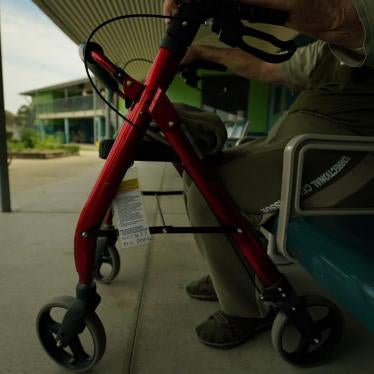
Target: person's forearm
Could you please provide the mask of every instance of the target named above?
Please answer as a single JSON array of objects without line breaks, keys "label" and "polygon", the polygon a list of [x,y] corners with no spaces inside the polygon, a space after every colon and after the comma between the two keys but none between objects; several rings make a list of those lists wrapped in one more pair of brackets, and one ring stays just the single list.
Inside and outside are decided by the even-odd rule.
[{"label": "person's forearm", "polygon": [[195,58],[197,58],[221,64],[226,66],[233,73],[249,79],[254,79],[268,83],[284,83],[284,79],[281,64],[270,64],[260,60],[238,49],[224,48],[218,48],[207,46],[194,46]]},{"label": "person's forearm", "polygon": [[243,3],[261,6],[276,9],[287,10],[290,14],[287,26],[298,31],[330,43],[347,48],[359,48],[363,46],[364,38],[364,31],[355,7],[352,0],[239,0]]}]

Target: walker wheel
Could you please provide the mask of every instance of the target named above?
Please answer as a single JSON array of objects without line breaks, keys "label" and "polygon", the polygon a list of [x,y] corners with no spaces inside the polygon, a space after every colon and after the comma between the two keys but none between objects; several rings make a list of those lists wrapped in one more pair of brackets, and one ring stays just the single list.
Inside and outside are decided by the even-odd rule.
[{"label": "walker wheel", "polygon": [[85,318],[85,328],[82,333],[76,336],[67,347],[63,348],[58,346],[57,339],[57,334],[67,309],[74,303],[75,299],[69,296],[64,296],[53,299],[41,309],[38,315],[36,324],[38,337],[44,349],[47,353],[58,365],[75,372],[85,372],[90,370],[97,364],[104,354],[106,345],[106,337],[104,328],[99,318],[95,313]]},{"label": "walker wheel", "polygon": [[342,336],[344,325],[343,315],[334,303],[323,297],[317,296],[305,296],[301,298],[307,310],[314,322],[314,328],[316,333],[316,337],[312,339],[308,339],[302,336],[298,331],[291,323],[288,318],[282,311],[278,312],[273,324],[272,331],[272,342],[275,349],[284,360],[296,366],[303,367],[309,367],[317,365],[327,360],[337,348]]},{"label": "walker wheel", "polygon": [[109,244],[108,238],[104,237],[99,237],[97,240],[96,253],[94,266],[92,274],[93,278],[100,283],[105,284],[109,283],[116,278],[120,270],[121,263],[119,254],[117,248],[113,245]]}]

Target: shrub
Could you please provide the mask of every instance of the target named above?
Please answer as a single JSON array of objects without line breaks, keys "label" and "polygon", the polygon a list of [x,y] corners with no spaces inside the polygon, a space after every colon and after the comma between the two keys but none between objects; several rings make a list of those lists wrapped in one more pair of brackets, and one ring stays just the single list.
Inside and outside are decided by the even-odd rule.
[{"label": "shrub", "polygon": [[9,151],[14,152],[20,152],[33,149],[42,151],[45,150],[64,150],[64,151],[77,153],[80,149],[79,145],[66,145],[62,144],[60,136],[53,136],[51,135],[47,136],[42,140],[40,140],[36,131],[32,129],[26,128],[22,130],[21,137],[21,141],[7,141]]},{"label": "shrub", "polygon": [[45,139],[37,142],[34,147],[36,149],[43,150],[54,150],[61,149],[62,147],[62,145],[58,138],[54,136],[47,136]]},{"label": "shrub", "polygon": [[25,149],[25,147],[23,143],[19,141],[8,141],[7,144],[8,152],[19,152]]},{"label": "shrub", "polygon": [[36,131],[32,129],[28,128],[24,128],[21,133],[21,141],[24,145],[25,148],[34,148],[38,141],[38,137]]}]

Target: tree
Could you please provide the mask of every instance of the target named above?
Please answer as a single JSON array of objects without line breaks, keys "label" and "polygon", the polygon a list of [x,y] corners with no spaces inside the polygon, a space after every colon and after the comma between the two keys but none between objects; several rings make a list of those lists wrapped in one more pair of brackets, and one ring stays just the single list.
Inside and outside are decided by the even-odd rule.
[{"label": "tree", "polygon": [[5,111],[5,115],[6,133],[6,137],[9,141],[10,140],[15,136],[17,137],[17,132],[16,128],[18,124],[18,116],[13,113],[9,111]]},{"label": "tree", "polygon": [[17,117],[18,125],[23,128],[27,127],[28,128],[32,128],[34,124],[35,115],[33,109],[32,111],[31,105],[27,105],[23,104],[17,111]]},{"label": "tree", "polygon": [[11,128],[18,125],[18,120],[17,115],[11,112],[6,110],[5,113],[5,118],[6,126],[7,128]]}]

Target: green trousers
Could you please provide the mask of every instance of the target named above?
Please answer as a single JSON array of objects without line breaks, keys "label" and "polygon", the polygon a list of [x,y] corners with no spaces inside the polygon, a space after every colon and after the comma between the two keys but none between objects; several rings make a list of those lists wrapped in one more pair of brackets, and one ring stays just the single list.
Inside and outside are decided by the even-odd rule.
[{"label": "green trousers", "polygon": [[[304,111],[297,111],[285,115],[266,138],[249,142],[225,152],[224,162],[217,167],[217,172],[223,184],[233,199],[252,225],[258,228],[266,217],[276,213],[277,207],[276,203],[280,198],[283,155],[284,148],[290,139],[297,135],[306,134],[354,135],[350,128],[326,116]],[[251,278],[255,274],[249,274],[240,261],[231,243],[224,234],[196,234],[195,238],[200,251],[207,263],[209,272],[218,296],[221,309],[228,314],[243,317],[258,317],[266,314],[266,308],[258,302],[254,286]],[[217,226],[218,222],[194,183],[185,174],[184,179],[186,203],[191,225],[196,226]],[[312,155],[309,165],[309,171],[303,177],[304,181],[312,180],[325,172],[345,156],[347,160],[352,158],[340,153],[323,154],[319,152]],[[309,199],[318,206],[318,194],[323,192],[322,188],[320,192],[316,191]],[[350,166],[347,161],[347,171]],[[326,204],[326,198],[322,204]]]}]

